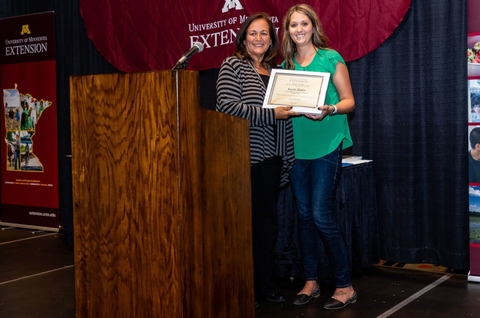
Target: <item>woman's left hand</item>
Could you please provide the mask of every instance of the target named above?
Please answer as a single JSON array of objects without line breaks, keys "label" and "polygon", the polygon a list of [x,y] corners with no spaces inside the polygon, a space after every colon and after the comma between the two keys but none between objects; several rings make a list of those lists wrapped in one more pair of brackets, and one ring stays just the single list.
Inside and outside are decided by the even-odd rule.
[{"label": "woman's left hand", "polygon": [[323,111],[322,112],[321,114],[315,114],[307,113],[306,112],[305,117],[309,118],[313,120],[322,120],[325,116],[329,115],[333,112],[334,108],[332,106],[328,105],[322,105],[324,106],[320,106],[316,109]]}]

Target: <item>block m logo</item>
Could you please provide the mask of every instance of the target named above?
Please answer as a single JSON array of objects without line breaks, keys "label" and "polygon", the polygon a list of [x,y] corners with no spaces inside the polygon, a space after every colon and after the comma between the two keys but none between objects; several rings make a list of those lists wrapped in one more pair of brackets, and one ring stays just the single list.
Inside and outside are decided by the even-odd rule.
[{"label": "block m logo", "polygon": [[239,0],[226,0],[225,3],[224,7],[222,8],[222,12],[224,13],[231,9],[235,8],[237,10],[242,10],[243,8]]}]

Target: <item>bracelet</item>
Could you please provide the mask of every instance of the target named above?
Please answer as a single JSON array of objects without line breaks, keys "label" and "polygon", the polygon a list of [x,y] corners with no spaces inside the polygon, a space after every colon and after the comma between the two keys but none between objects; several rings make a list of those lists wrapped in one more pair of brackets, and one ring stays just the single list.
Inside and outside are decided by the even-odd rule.
[{"label": "bracelet", "polygon": [[332,115],[333,115],[337,113],[337,109],[336,105],[331,105],[329,106],[333,107],[333,112],[329,114]]}]

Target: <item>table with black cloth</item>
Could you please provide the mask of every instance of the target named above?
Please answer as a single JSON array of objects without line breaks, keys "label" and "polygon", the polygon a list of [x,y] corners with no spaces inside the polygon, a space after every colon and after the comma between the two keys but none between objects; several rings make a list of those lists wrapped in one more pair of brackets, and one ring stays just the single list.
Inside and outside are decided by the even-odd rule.
[{"label": "table with black cloth", "polygon": [[[368,268],[379,261],[377,212],[375,183],[373,161],[343,167],[334,205],[340,228],[346,244],[352,275],[360,274],[364,268]],[[278,277],[293,277],[304,279],[301,262],[297,231],[297,225],[295,208],[290,187],[288,186],[280,191],[278,210],[279,222],[278,240],[276,245]],[[318,250],[320,254],[318,280],[322,282],[333,283],[333,276],[326,253],[320,239]]]}]

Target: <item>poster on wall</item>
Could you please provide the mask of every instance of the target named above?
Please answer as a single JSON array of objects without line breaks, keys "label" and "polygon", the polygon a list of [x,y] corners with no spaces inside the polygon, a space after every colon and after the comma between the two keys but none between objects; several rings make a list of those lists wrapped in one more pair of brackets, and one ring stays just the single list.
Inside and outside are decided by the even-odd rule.
[{"label": "poster on wall", "polygon": [[58,231],[59,223],[58,166],[56,91],[56,72],[54,30],[54,12],[41,13],[0,19],[0,86],[2,90],[4,113],[0,122],[2,138],[1,147],[1,198],[0,225],[46,230]]},{"label": "poster on wall", "polygon": [[477,18],[480,13],[480,1],[469,0],[467,3],[467,49],[468,99],[467,113],[468,115],[468,143],[469,181],[469,196],[470,252],[470,268],[468,280],[474,282],[480,282],[480,19]]}]

